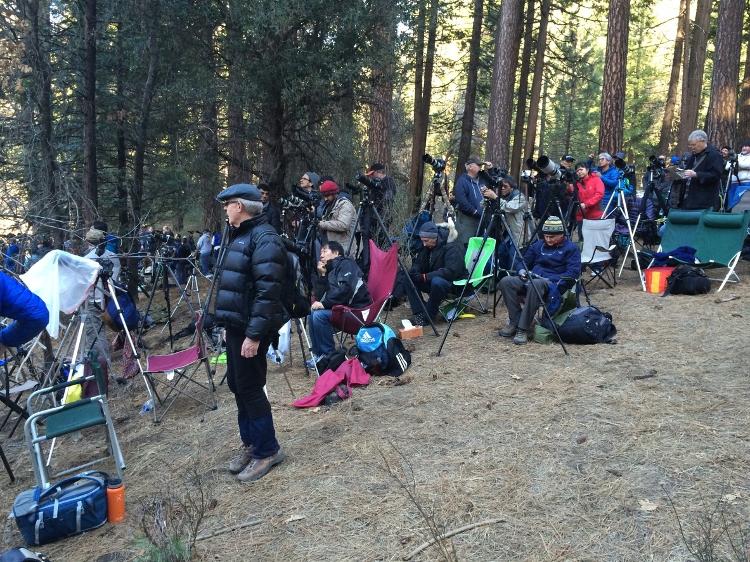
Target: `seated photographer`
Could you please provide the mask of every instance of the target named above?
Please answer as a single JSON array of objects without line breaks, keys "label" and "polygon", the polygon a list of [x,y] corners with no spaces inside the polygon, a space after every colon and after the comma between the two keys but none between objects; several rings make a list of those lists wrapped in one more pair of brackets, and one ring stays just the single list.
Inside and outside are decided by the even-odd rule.
[{"label": "seated photographer", "polygon": [[314,362],[335,350],[334,333],[331,324],[331,309],[338,304],[356,308],[367,306],[372,300],[364,280],[362,272],[354,259],[344,255],[344,250],[340,243],[332,241],[323,245],[318,266],[319,277],[316,289],[320,295],[319,299],[312,303],[309,324]]},{"label": "seated photographer", "polygon": [[[513,338],[513,342],[518,345],[527,344],[528,334],[538,308],[541,304],[537,292],[528,284],[533,284],[542,298],[546,301],[550,314],[555,314],[561,303],[561,296],[574,285],[580,274],[580,249],[566,237],[561,219],[551,215],[545,222],[542,229],[544,240],[537,240],[528,247],[524,255],[525,264],[530,268],[530,272],[520,268],[517,276],[506,276],[500,280],[500,289],[507,308],[509,317],[507,325],[498,332],[501,337]],[[525,298],[525,302],[521,304],[521,298]]]},{"label": "seated photographer", "polygon": [[578,227],[578,235],[580,240],[583,240],[582,231],[582,221],[585,219],[589,220],[600,219],[602,215],[601,203],[604,195],[604,184],[598,176],[590,174],[586,162],[581,162],[576,165],[576,172],[577,180],[575,186],[579,203],[579,208],[576,213],[576,220]]},{"label": "seated photographer", "polygon": [[418,234],[422,243],[422,247],[414,259],[409,275],[419,294],[415,293],[408,286],[407,293],[413,315],[413,324],[418,325],[426,325],[430,323],[423,315],[421,303],[423,303],[421,293],[428,293],[429,297],[424,307],[433,321],[439,319],[439,306],[443,299],[454,290],[453,281],[468,278],[468,273],[464,264],[465,248],[457,239],[459,233],[451,226],[439,226],[430,221],[422,225]]},{"label": "seated photographer", "polygon": [[491,163],[481,161],[477,156],[471,156],[465,163],[466,172],[459,177],[455,184],[453,192],[455,199],[455,206],[457,211],[456,226],[458,230],[459,242],[466,247],[470,238],[476,235],[482,213],[482,197],[481,188],[486,185],[486,181],[479,173],[483,166],[492,167]]},{"label": "seated photographer", "polygon": [[503,240],[497,242],[501,245],[499,250],[500,258],[499,266],[504,269],[512,269],[516,257],[514,248],[508,234],[512,235],[514,243],[520,248],[524,238],[524,214],[528,209],[528,201],[518,188],[510,177],[502,177],[499,194],[487,187],[482,187],[482,194],[487,200],[496,202],[499,209],[504,212],[509,232],[504,234]]},{"label": "seated photographer", "polygon": [[338,242],[346,252],[355,229],[357,216],[356,209],[347,195],[340,192],[339,186],[333,181],[327,180],[321,184],[320,191],[324,204],[321,220],[318,225],[319,234],[322,242]]}]

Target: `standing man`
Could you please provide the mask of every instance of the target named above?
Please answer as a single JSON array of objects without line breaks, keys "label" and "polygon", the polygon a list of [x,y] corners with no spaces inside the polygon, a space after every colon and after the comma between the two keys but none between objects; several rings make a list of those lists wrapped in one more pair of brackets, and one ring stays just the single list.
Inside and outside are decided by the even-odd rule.
[{"label": "standing man", "polygon": [[688,180],[687,193],[681,208],[689,210],[710,209],[719,210],[720,200],[719,196],[724,165],[724,161],[719,151],[708,145],[708,135],[702,130],[694,130],[688,137],[688,148],[691,154],[686,163],[685,176]]},{"label": "standing man", "polygon": [[357,213],[350,199],[345,195],[340,193],[338,185],[333,180],[325,180],[320,187],[320,192],[324,202],[322,218],[318,225],[321,242],[338,242],[346,250],[353,235],[356,224]]},{"label": "standing man", "polygon": [[210,276],[210,270],[211,258],[213,250],[212,237],[210,230],[205,228],[196,245],[199,256],[199,264],[201,272],[204,276]]},{"label": "standing man", "polygon": [[458,242],[467,246],[470,238],[476,235],[482,213],[482,187],[486,186],[486,181],[478,175],[483,165],[491,167],[491,163],[482,161],[476,156],[470,156],[465,163],[466,172],[459,177],[454,188],[454,194],[456,202],[457,214]]},{"label": "standing man", "polygon": [[281,213],[279,208],[272,200],[271,189],[269,185],[264,183],[258,185],[261,193],[263,206],[263,212],[266,216],[270,225],[275,229],[277,233],[281,234],[282,230],[281,219]]},{"label": "standing man", "polygon": [[367,174],[378,188],[371,195],[378,211],[381,215],[387,229],[390,225],[392,218],[391,216],[396,194],[396,185],[393,179],[387,175],[385,165],[379,162],[374,162],[368,169]]},{"label": "standing man", "polygon": [[229,470],[242,482],[254,481],[262,477],[274,466],[284,460],[285,455],[276,439],[270,403],[264,391],[267,371],[266,353],[271,342],[287,318],[282,302],[283,280],[286,276],[286,252],[280,237],[267,222],[259,189],[253,184],[235,184],[221,192],[217,198],[224,207],[230,227],[229,239],[226,251],[217,269],[221,271],[215,303],[215,318],[226,328],[227,362],[227,379],[230,390],[234,393],[238,411],[238,424],[243,446],[243,451],[229,462]]}]

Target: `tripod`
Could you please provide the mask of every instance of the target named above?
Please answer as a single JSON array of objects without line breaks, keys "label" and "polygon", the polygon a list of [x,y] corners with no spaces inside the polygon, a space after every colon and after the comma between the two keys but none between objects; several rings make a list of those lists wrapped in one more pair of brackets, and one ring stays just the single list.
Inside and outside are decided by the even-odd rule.
[{"label": "tripod", "polygon": [[[191,269],[190,275],[187,279],[183,288],[181,289],[180,296],[171,313],[170,318],[174,316],[183,300],[185,300],[194,316],[194,308],[192,304],[193,294],[195,294],[197,301],[197,308],[202,309],[200,293],[198,282],[197,271],[198,269],[193,261],[189,258],[183,258]],[[166,324],[162,329],[160,333],[163,333],[167,326]],[[178,281],[178,287],[180,286]]]},{"label": "tripod", "polygon": [[[455,220],[455,210],[448,197],[448,181],[443,169],[435,170],[427,196],[423,204],[415,216],[418,217],[424,212],[428,213],[431,220],[434,214],[436,199],[440,197],[446,211],[448,218]],[[417,230],[417,222],[416,220],[406,242],[406,248],[409,252],[415,234]]]},{"label": "tripod", "polygon": [[[523,265],[523,269],[531,273],[510,231],[505,214],[499,207],[493,205],[490,221],[484,233],[478,255],[480,255],[486,244],[489,233],[499,220],[505,231],[509,233],[513,250],[520,263]],[[556,323],[554,321],[545,302],[543,297],[534,283],[527,284],[532,287],[546,315],[553,327],[556,336],[565,354],[568,355],[567,350],[559,335]],[[440,356],[450,330],[454,321],[458,315],[453,315],[445,331],[436,355]],[[467,290],[470,284],[467,282],[463,287],[461,293],[458,298],[458,302],[463,302]],[[473,262],[471,271],[469,273],[468,279],[472,279],[479,261],[478,259]]]},{"label": "tripod", "polygon": [[736,175],[738,162],[736,155],[735,157],[727,161],[727,176],[726,180],[722,185],[720,191],[720,211],[728,211],[727,206],[729,195],[729,191],[731,184],[733,175]]},{"label": "tripod", "polygon": [[[356,233],[356,225],[362,226],[363,216],[369,217],[374,216],[377,221],[377,225],[388,240],[389,248],[392,244],[387,235],[387,230],[380,214],[369,196],[369,189],[365,184],[362,188],[362,195],[355,224],[355,231],[350,238],[347,248],[347,254],[350,254]],[[397,254],[397,259],[398,265],[409,285],[411,290],[419,297],[420,293],[416,287],[401,259]],[[428,321],[436,337],[439,335],[432,318],[429,317],[424,303],[420,297],[420,306],[425,317]],[[365,236],[365,230],[361,230],[364,243],[367,239]],[[367,244],[362,243],[364,247],[367,248]],[[369,235],[369,227],[367,231]]]},{"label": "tripod", "polygon": [[[635,226],[631,225],[625,194],[625,188],[624,173],[620,171],[617,187],[611,196],[605,207],[603,214],[604,218],[609,218],[618,211],[624,219],[628,232],[628,236],[629,240],[618,275],[621,276],[626,261],[631,249],[632,249],[639,278],[643,291],[646,291],[645,281],[638,256],[634,233],[637,229],[640,221],[641,216],[640,212],[636,220]],[[615,198],[617,199],[613,208],[609,211],[610,206]]]},{"label": "tripod", "polygon": [[559,217],[562,221],[564,230],[566,236],[570,237],[570,222],[571,212],[578,203],[577,198],[569,203],[566,212],[563,212],[561,204],[560,190],[563,189],[564,184],[557,182],[553,182],[548,185],[551,192],[551,196],[548,200],[544,210],[540,215],[540,219],[530,238],[531,241],[539,239],[543,225],[551,210],[556,208]]}]

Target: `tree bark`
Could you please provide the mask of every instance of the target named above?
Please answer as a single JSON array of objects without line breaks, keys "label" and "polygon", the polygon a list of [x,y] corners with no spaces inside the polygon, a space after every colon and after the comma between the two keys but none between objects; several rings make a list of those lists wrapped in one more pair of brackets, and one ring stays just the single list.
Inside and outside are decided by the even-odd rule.
[{"label": "tree bark", "polygon": [[[739,102],[738,137],[738,142],[745,142],[750,140],[750,46],[748,46],[746,52],[746,56],[744,64],[744,70],[743,79],[740,88]],[[745,43],[750,43],[750,29],[747,29]],[[735,148],[741,148],[739,145]]]},{"label": "tree bark", "polygon": [[677,92],[685,38],[685,32],[689,19],[690,0],[680,0],[680,9],[669,83],[664,112],[662,119],[659,140],[659,144],[657,150],[658,154],[666,154],[669,150],[672,140],[674,113],[676,102]]},{"label": "tree bark", "polygon": [[707,126],[710,141],[716,146],[734,146],[735,140],[737,109],[737,98],[742,30],[745,0],[722,0],[719,4],[718,24],[717,28]]},{"label": "tree bark", "polygon": [[599,149],[613,153],[621,149],[623,142],[623,134],[626,76],[630,9],[630,0],[611,0],[609,7],[607,37],[601,107],[599,134]]},{"label": "tree bark", "polygon": [[412,148],[409,181],[409,203],[413,202],[421,188],[421,184],[423,177],[423,164],[421,159],[423,154],[420,150],[419,141],[421,129],[427,126],[422,123],[423,109],[422,111],[423,99],[424,53],[426,18],[425,2],[420,2],[418,7],[415,56],[414,102],[413,121]]},{"label": "tree bark", "polygon": [[201,125],[197,160],[199,164],[198,175],[200,197],[202,201],[203,214],[202,227],[209,228],[212,232],[221,228],[221,209],[215,199],[216,195],[219,190],[218,116],[218,103],[216,90],[213,84],[217,83],[214,38],[215,25],[204,25],[202,29],[202,43],[206,49],[204,56],[206,67],[205,75],[207,79],[205,97],[201,114]]},{"label": "tree bark", "polygon": [[513,98],[521,32],[522,0],[503,0],[496,30],[495,45],[495,52],[488,123],[486,158],[492,161],[494,165],[507,168],[509,161],[510,132],[513,108]]},{"label": "tree bark", "polygon": [[83,142],[84,153],[83,190],[86,198],[83,208],[84,219],[89,225],[98,215],[98,196],[96,150],[96,34],[97,0],[85,0],[84,9],[84,65],[82,107],[84,125]]},{"label": "tree bark", "polygon": [[131,203],[133,218],[136,224],[140,222],[142,208],[144,181],[145,156],[148,137],[148,129],[152,103],[156,86],[159,59],[158,26],[160,15],[160,7],[159,0],[151,0],[144,15],[145,25],[148,29],[147,48],[148,65],[146,79],[142,91],[139,118],[134,145],[134,179],[131,191]]},{"label": "tree bark", "polygon": [[539,120],[539,111],[544,70],[544,62],[547,39],[547,31],[550,9],[550,0],[542,0],[541,4],[539,29],[536,41],[535,53],[535,63],[529,104],[528,123],[526,133],[526,140],[523,157],[525,158],[534,157],[534,151],[536,140],[536,136]]},{"label": "tree bark", "polygon": [[522,51],[520,76],[517,99],[517,103],[511,162],[509,173],[515,177],[519,176],[521,161],[521,155],[523,144],[524,125],[526,112],[526,104],[528,93],[528,77],[530,65],[533,39],[534,8],[535,4],[535,0],[528,0]]},{"label": "tree bark", "polygon": [[119,212],[118,213],[120,234],[127,233],[129,225],[127,181],[127,154],[125,128],[125,96],[124,92],[125,70],[124,60],[125,56],[122,45],[122,22],[116,22],[116,41],[117,61],[115,70],[116,92],[116,165],[117,169],[116,186]]},{"label": "tree bark", "polygon": [[419,149],[417,155],[420,160],[420,164],[418,168],[417,191],[412,201],[415,206],[421,198],[424,176],[424,166],[421,160],[422,155],[425,153],[430,111],[431,107],[432,81],[434,67],[436,43],[437,24],[439,4],[439,0],[432,0],[430,10],[430,15],[425,60],[425,64],[421,107],[422,113],[420,121],[422,125],[418,137]]},{"label": "tree bark", "polygon": [[229,134],[228,139],[230,160],[228,165],[227,180],[229,185],[238,183],[249,182],[250,176],[247,155],[247,145],[245,137],[245,120],[243,108],[243,97],[242,93],[245,86],[242,79],[241,62],[243,56],[242,47],[242,30],[240,22],[238,0],[232,0],[229,5],[227,27],[228,59],[229,59],[227,112],[228,128]]},{"label": "tree bark", "polygon": [[686,148],[688,134],[697,128],[706,52],[710,16],[712,4],[711,0],[697,0],[695,20],[691,27],[690,38],[689,57],[686,71],[683,76],[683,85],[678,146],[682,151]]},{"label": "tree bark", "polygon": [[368,152],[370,162],[380,162],[385,164],[389,170],[391,166],[391,120],[395,67],[394,43],[395,45],[397,20],[393,3],[388,0],[375,2],[376,10],[381,15],[374,30],[374,36],[380,47],[383,57],[381,64],[376,64],[372,69],[372,98],[368,126]]},{"label": "tree bark", "polygon": [[464,100],[464,109],[462,117],[461,132],[456,167],[455,182],[459,177],[464,171],[464,164],[470,155],[473,137],[477,90],[477,84],[481,46],[483,16],[484,4],[483,0],[474,0],[474,10],[472,34],[470,45],[470,54],[467,72],[467,82]]}]

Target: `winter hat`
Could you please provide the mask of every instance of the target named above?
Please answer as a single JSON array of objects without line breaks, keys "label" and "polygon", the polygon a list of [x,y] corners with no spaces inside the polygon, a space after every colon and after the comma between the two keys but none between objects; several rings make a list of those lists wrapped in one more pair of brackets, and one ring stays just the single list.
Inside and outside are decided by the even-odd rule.
[{"label": "winter hat", "polygon": [[320,187],[320,191],[321,195],[335,194],[339,192],[339,186],[335,182],[330,180],[327,180],[322,183]]},{"label": "winter hat", "polygon": [[106,234],[104,231],[97,229],[92,226],[87,232],[85,236],[86,241],[93,244],[98,244],[103,241],[104,241]]},{"label": "winter hat", "polygon": [[552,215],[547,218],[544,224],[542,230],[543,234],[560,234],[565,232],[563,224],[560,218],[556,216]]},{"label": "winter hat", "polygon": [[310,171],[306,172],[306,174],[308,177],[314,188],[317,187],[320,180],[320,175],[314,172]]},{"label": "winter hat", "polygon": [[423,224],[419,232],[419,238],[438,239],[438,228],[434,222],[430,221]]}]

